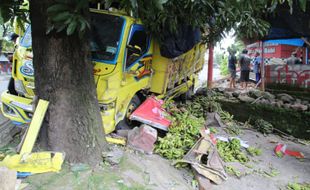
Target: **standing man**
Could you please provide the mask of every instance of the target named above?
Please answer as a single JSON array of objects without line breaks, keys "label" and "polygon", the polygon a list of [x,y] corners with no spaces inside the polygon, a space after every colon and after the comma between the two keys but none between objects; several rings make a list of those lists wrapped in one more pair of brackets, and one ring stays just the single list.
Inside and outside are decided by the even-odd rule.
[{"label": "standing man", "polygon": [[256,52],[255,57],[253,61],[253,72],[255,73],[256,77],[256,83],[257,85],[260,80],[261,78],[261,73],[260,66],[261,60],[260,53],[258,52]]},{"label": "standing man", "polygon": [[246,89],[249,81],[249,77],[250,67],[251,60],[249,56],[247,55],[248,51],[249,50],[244,49],[242,52],[242,53],[239,58],[239,64],[241,72],[240,80],[241,82],[241,88]]},{"label": "standing man", "polygon": [[235,86],[236,70],[237,59],[235,55],[235,51],[230,49],[228,49],[229,54],[228,61],[228,69],[230,73],[230,82],[229,84],[230,88],[234,88],[237,86]]},{"label": "standing man", "polygon": [[297,52],[292,52],[291,57],[287,58],[286,63],[289,65],[293,65],[301,63],[300,62],[300,61],[297,57]]}]

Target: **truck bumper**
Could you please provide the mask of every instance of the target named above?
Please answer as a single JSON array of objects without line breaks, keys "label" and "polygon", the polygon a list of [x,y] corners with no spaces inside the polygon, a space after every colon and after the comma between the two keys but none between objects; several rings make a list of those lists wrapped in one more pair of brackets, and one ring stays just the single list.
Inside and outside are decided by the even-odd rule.
[{"label": "truck bumper", "polygon": [[105,134],[108,134],[114,131],[115,129],[115,109],[109,109],[111,110],[101,111],[101,115],[103,126],[103,127]]},{"label": "truck bumper", "polygon": [[[21,124],[30,123],[33,113],[32,99],[22,97],[14,95],[11,94],[7,92],[3,92],[1,95],[1,99],[2,103],[1,108],[3,115],[11,120],[17,124]],[[103,124],[103,128],[105,132],[105,134],[109,134],[115,130],[115,109],[111,109],[109,110],[103,111],[101,112],[101,116]]]},{"label": "truck bumper", "polygon": [[33,113],[32,99],[21,97],[14,95],[11,94],[7,92],[3,92],[1,95],[1,102],[2,100],[1,110],[4,116],[17,123],[17,124],[30,123]]}]

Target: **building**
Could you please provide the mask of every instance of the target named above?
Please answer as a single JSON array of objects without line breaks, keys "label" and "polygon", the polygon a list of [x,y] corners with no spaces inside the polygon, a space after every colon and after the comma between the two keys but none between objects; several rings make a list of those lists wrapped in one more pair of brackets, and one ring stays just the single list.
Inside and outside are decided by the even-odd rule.
[{"label": "building", "polygon": [[[297,52],[297,57],[301,59],[303,64],[307,64],[307,63],[306,59],[310,57],[310,54],[307,49],[308,48],[304,47],[304,43],[301,39],[297,39],[300,40],[298,43],[290,43],[289,40],[277,40],[273,40],[269,42],[268,41],[264,43],[264,58],[265,64],[285,64],[284,60],[291,56],[292,52]],[[246,46],[248,47],[247,48],[251,57],[254,57],[255,53],[255,52],[259,52],[261,55],[262,49],[261,47],[262,43],[258,42]],[[287,41],[289,43],[283,44],[282,44],[283,41]],[[282,43],[278,43],[276,42],[281,42]],[[307,57],[307,52],[308,52],[308,56]],[[308,64],[310,64],[309,61]]]}]

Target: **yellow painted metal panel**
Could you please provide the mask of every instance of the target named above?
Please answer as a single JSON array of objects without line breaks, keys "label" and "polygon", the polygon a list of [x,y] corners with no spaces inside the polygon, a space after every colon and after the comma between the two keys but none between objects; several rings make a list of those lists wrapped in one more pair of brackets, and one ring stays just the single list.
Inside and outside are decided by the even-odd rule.
[{"label": "yellow painted metal panel", "polygon": [[56,152],[40,152],[36,153],[31,153],[11,155],[7,155],[1,163],[0,161],[0,166],[4,166],[12,170],[14,170],[20,172],[42,173],[49,172],[57,172],[61,170],[61,167],[64,161],[65,155],[64,153]]},{"label": "yellow painted metal panel", "polygon": [[[4,92],[1,94],[1,98],[2,104],[1,109],[4,116],[14,121],[16,121],[22,123],[29,123],[30,121],[30,119],[23,109],[23,108],[20,107],[16,105],[14,105],[14,102],[16,102],[27,107],[31,107],[32,103],[32,99],[21,97],[9,94],[8,92]],[[13,110],[15,112],[11,113],[5,108],[5,107],[7,106]]]},{"label": "yellow painted metal panel", "polygon": [[123,138],[118,138],[106,137],[106,139],[108,143],[115,144],[126,145],[126,140]]},{"label": "yellow painted metal panel", "polygon": [[22,155],[25,153],[31,153],[32,150],[38,134],[46,112],[48,107],[49,102],[44,100],[39,100],[39,102],[34,113],[34,115],[32,119],[29,127],[27,131],[26,136],[21,149],[20,154]]},{"label": "yellow painted metal panel", "polygon": [[154,74],[153,74],[151,83],[151,87],[150,91],[155,93],[162,94],[166,94],[166,92],[171,90],[178,86],[178,85],[182,85],[185,81],[189,80],[193,80],[192,75],[196,74],[202,69],[204,62],[204,58],[205,48],[203,44],[198,44],[191,49],[187,52],[173,59],[169,59],[165,58],[160,55],[160,51],[158,43],[154,43],[154,49],[152,69],[154,70]]}]

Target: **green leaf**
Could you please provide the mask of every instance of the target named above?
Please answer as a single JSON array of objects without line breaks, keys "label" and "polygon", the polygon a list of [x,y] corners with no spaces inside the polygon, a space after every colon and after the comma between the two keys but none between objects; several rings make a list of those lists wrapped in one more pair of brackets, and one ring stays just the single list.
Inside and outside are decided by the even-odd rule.
[{"label": "green leaf", "polygon": [[56,30],[57,33],[63,31],[66,27],[68,25],[59,25],[61,26],[57,27],[57,32]]},{"label": "green leaf", "polygon": [[71,16],[71,15],[67,10],[66,12],[62,12],[53,17],[52,16],[52,21],[57,22],[63,21],[69,19],[67,18]]},{"label": "green leaf", "polygon": [[80,21],[80,28],[79,32],[84,32],[86,27],[86,22],[81,20]]},{"label": "green leaf", "polygon": [[158,8],[159,10],[163,10],[163,4],[167,3],[168,0],[155,0],[155,3],[154,1],[156,8]]},{"label": "green leaf", "polygon": [[50,6],[47,10],[48,13],[55,12],[60,12],[69,10],[69,7],[67,5],[61,4],[57,4]]},{"label": "green leaf", "polygon": [[73,19],[72,15],[71,17],[70,17],[63,23],[66,25],[68,25]]},{"label": "green leaf", "polygon": [[78,24],[76,20],[73,20],[68,26],[66,31],[67,35],[72,35],[76,29],[77,25]]},{"label": "green leaf", "polygon": [[54,25],[50,24],[52,25],[49,25],[47,29],[46,34],[48,34],[54,29]]},{"label": "green leaf", "polygon": [[307,0],[299,0],[299,4],[301,9],[305,12],[306,12],[306,10]]}]

